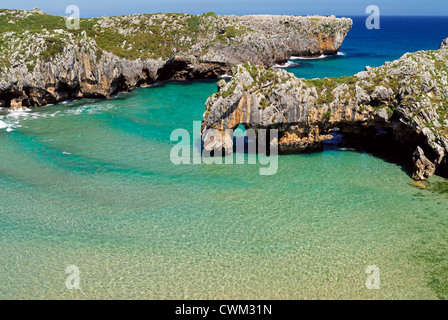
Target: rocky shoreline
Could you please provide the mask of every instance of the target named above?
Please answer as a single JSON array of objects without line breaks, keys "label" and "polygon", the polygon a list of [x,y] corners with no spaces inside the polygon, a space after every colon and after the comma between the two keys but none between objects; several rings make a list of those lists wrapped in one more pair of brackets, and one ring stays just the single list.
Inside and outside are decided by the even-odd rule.
[{"label": "rocky shoreline", "polygon": [[334,129],[361,142],[367,138],[385,137],[380,143],[390,142],[402,149],[404,154],[413,165],[412,174],[415,180],[425,180],[435,173],[448,178],[448,38],[442,44],[439,50],[408,53],[396,61],[387,63],[379,68],[366,67],[366,70],[350,77],[332,78],[307,80],[298,78],[283,70],[270,69],[246,63],[235,67],[233,71],[234,77],[230,82],[220,81],[218,85],[218,92],[207,100],[203,121],[203,132],[208,129],[217,129],[222,133],[210,143],[205,140],[205,148],[210,150],[214,148],[229,150],[233,149],[233,140],[228,130],[234,130],[240,125],[253,129],[279,129],[279,138],[270,142],[278,146],[280,152],[306,152],[321,149],[324,141],[331,139]]},{"label": "rocky shoreline", "polygon": [[0,10],[0,108],[13,109],[43,106],[71,99],[90,98],[104,98],[163,80],[189,80],[220,77],[226,74],[234,75],[230,83],[220,80],[218,93],[208,99],[203,121],[203,129],[214,128],[222,131],[221,149],[232,149],[232,139],[226,135],[225,129],[234,130],[239,124],[252,129],[277,128],[281,133],[277,143],[281,152],[307,152],[321,149],[324,141],[331,139],[335,129],[355,141],[365,141],[382,135],[382,142],[394,142],[413,165],[413,178],[423,181],[435,173],[448,177],[448,40],[444,41],[439,50],[412,53],[378,68],[369,68],[351,77],[306,80],[297,78],[283,70],[268,68],[274,65],[284,63],[292,56],[311,57],[336,54],[352,25],[351,19],[330,17],[258,16],[218,16],[212,13],[195,16],[184,14],[157,14],[81,19],[80,30],[67,30],[64,18],[48,15],[36,8],[32,11],[16,10]]},{"label": "rocky shoreline", "polygon": [[216,78],[229,73],[232,67],[243,62],[248,62],[267,67],[286,61],[292,56],[315,56],[336,54],[352,25],[351,19],[330,17],[259,16],[218,16],[212,13],[196,16],[184,14],[157,14],[81,19],[79,30],[67,30],[64,18],[48,15],[36,8],[32,11],[16,10],[0,10],[0,108],[11,108],[36,107],[68,100],[88,97],[103,98],[162,80],[187,80],[207,78]]}]

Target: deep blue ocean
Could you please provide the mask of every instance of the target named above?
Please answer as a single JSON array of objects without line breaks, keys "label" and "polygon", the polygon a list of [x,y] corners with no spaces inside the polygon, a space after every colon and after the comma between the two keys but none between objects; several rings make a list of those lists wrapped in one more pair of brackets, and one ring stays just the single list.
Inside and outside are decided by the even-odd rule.
[{"label": "deep blue ocean", "polygon": [[348,76],[364,70],[365,66],[378,67],[388,61],[392,61],[401,57],[404,53],[422,50],[434,50],[438,49],[443,39],[448,38],[448,17],[381,17],[379,30],[368,30],[365,25],[366,17],[352,17],[354,24],[340,50],[340,55],[313,60],[294,60],[296,66],[286,69],[299,77],[309,78],[334,77],[344,75]]}]

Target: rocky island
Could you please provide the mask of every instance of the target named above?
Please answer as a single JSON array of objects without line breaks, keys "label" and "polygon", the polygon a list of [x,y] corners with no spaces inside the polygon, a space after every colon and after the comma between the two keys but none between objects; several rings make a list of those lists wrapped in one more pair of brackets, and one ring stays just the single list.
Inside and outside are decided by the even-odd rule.
[{"label": "rocky island", "polygon": [[227,150],[233,148],[233,140],[227,129],[234,130],[240,125],[256,130],[261,129],[279,129],[279,140],[270,142],[278,145],[280,152],[304,152],[321,148],[323,141],[332,139],[334,130],[361,141],[367,137],[385,136],[386,140],[393,141],[413,164],[413,177],[417,180],[425,180],[436,172],[448,178],[448,39],[442,43],[439,50],[408,53],[396,61],[389,62],[378,68],[366,67],[365,71],[349,77],[317,79],[310,80],[300,79],[285,71],[262,67],[247,63],[234,67],[232,80],[227,83],[222,79],[218,84],[219,91],[208,99],[203,120],[203,132],[211,128],[219,130],[221,134],[211,143],[205,142],[205,148],[221,148]]},{"label": "rocky island", "polygon": [[18,10],[0,10],[0,108],[36,107],[65,100],[87,97],[103,98],[138,87],[152,84],[158,80],[215,78],[230,72],[233,66],[246,62],[268,67],[286,61],[292,56],[317,56],[337,53],[352,25],[352,19],[329,17],[259,16],[219,16],[211,12],[201,15],[177,14],[147,14],[113,17],[80,19],[80,29],[67,29],[65,18],[46,14],[38,9],[30,11]]}]

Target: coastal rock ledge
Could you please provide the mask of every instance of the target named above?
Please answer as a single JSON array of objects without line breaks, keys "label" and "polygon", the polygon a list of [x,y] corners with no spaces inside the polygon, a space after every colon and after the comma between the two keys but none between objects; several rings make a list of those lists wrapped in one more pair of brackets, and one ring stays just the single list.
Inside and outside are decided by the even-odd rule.
[{"label": "coastal rock ledge", "polygon": [[103,98],[138,87],[152,84],[158,80],[178,79],[183,80],[205,78],[216,78],[230,72],[233,66],[247,61],[267,67],[284,62],[292,56],[315,56],[336,54],[352,25],[352,19],[331,17],[259,16],[221,16],[211,13],[196,16],[187,14],[149,14],[85,19],[81,19],[79,29],[68,29],[64,18],[45,14],[39,8],[31,11],[17,10],[0,10],[0,107],[9,108],[36,107],[65,100],[86,97]]},{"label": "coastal rock ledge", "polygon": [[210,151],[214,148],[227,150],[233,148],[233,138],[226,130],[234,130],[241,124],[247,129],[279,129],[279,140],[271,142],[279,145],[279,152],[306,152],[322,148],[323,142],[332,138],[335,132],[359,142],[383,136],[376,148],[381,149],[390,142],[396,145],[409,162],[413,176],[417,180],[424,180],[436,173],[448,178],[448,39],[443,42],[439,50],[408,53],[393,62],[387,62],[379,68],[366,67],[365,71],[349,77],[317,79],[307,80],[297,78],[292,74],[282,70],[261,67],[247,63],[234,67],[232,80],[227,83],[222,79],[218,85],[219,91],[207,99],[202,128],[203,134],[208,129],[218,129],[221,133],[210,143],[206,139],[204,147]]}]

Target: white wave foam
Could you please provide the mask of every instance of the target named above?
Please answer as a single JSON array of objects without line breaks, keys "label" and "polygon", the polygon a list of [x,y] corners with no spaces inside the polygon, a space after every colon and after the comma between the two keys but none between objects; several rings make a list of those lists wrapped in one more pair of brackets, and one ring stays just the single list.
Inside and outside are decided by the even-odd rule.
[{"label": "white wave foam", "polygon": [[49,117],[55,117],[60,111],[54,113],[40,112],[31,112],[31,109],[25,108],[24,109],[14,110],[7,110],[7,114],[0,116],[0,130],[4,129],[8,132],[14,131],[15,129],[23,127],[20,125],[21,121],[26,120],[32,120]]},{"label": "white wave foam", "polygon": [[322,55],[318,57],[301,57],[293,56],[289,59],[292,60],[317,60],[324,59],[328,57],[327,55]]},{"label": "white wave foam", "polygon": [[7,113],[3,115],[0,115],[0,130],[5,130],[9,132],[21,127],[21,121],[30,120],[34,120],[48,118],[54,118],[58,116],[65,116],[87,114],[98,114],[113,108],[116,107],[112,104],[106,104],[102,103],[100,104],[87,104],[77,107],[54,111],[54,109],[47,109],[48,106],[43,107],[38,110],[33,110],[24,108],[20,110],[7,110]]},{"label": "white wave foam", "polygon": [[15,128],[20,127],[17,123],[11,123],[5,119],[3,119],[7,121],[0,120],[0,130],[6,130],[4,131],[9,132],[14,131]]},{"label": "white wave foam", "polygon": [[61,114],[62,115],[80,115],[84,113],[89,114],[98,114],[113,108],[116,107],[112,104],[87,104],[75,108],[69,109],[68,109]]},{"label": "white wave foam", "polygon": [[84,105],[79,107],[71,109],[70,109],[66,111],[66,114],[77,115],[78,115],[82,114],[85,110],[89,108],[89,106],[88,105]]},{"label": "white wave foam", "polygon": [[299,65],[297,63],[292,61],[289,61],[287,62],[286,63],[281,65],[277,64],[272,67],[276,68],[288,68]]},{"label": "white wave foam", "polygon": [[7,116],[7,118],[16,119],[18,119],[24,116],[27,116],[31,110],[32,109],[24,108],[22,109],[20,109],[10,110]]},{"label": "white wave foam", "polygon": [[0,121],[0,129],[4,129],[8,127],[8,124],[1,120]]},{"label": "white wave foam", "polygon": [[[327,58],[332,56],[324,55],[322,55],[318,57],[303,57],[293,56],[289,59],[292,60],[319,60]],[[340,56],[344,56],[347,54],[343,52],[338,52],[337,55]]]}]

